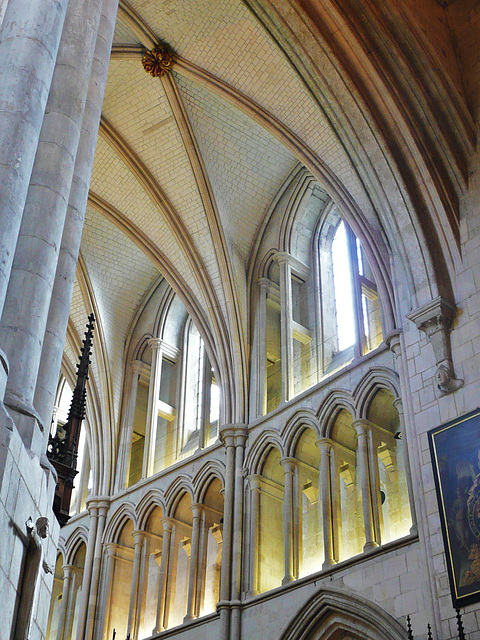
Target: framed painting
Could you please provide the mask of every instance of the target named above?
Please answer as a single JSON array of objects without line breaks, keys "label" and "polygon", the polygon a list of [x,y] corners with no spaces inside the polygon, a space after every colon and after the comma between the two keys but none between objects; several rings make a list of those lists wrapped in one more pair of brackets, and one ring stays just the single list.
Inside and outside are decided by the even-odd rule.
[{"label": "framed painting", "polygon": [[480,600],[480,408],[432,430],[428,433],[443,535],[453,602],[455,608]]}]

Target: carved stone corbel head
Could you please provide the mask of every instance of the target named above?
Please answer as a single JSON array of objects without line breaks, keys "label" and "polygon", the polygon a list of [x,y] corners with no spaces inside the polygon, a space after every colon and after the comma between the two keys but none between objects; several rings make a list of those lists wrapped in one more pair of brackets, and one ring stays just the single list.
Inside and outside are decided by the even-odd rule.
[{"label": "carved stone corbel head", "polygon": [[455,377],[451,353],[450,330],[456,311],[456,307],[440,296],[408,314],[407,318],[414,322],[418,329],[426,334],[433,348],[437,367],[435,374],[435,381],[438,397],[444,396],[457,390],[463,386],[464,381]]}]

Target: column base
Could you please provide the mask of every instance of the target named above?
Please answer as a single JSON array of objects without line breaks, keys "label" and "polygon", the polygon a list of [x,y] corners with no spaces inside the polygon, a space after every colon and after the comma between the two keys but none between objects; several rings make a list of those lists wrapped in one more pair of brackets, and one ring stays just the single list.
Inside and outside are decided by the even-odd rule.
[{"label": "column base", "polygon": [[331,559],[326,559],[322,565],[322,569],[326,569],[337,564],[337,563],[333,558]]},{"label": "column base", "polygon": [[363,551],[366,552],[379,547],[378,542],[372,541],[364,544]]},{"label": "column base", "polygon": [[282,585],[288,584],[294,580],[294,577],[290,575],[291,576],[285,576],[282,580]]},{"label": "column base", "polygon": [[186,623],[191,621],[195,619],[198,616],[192,615],[187,614],[183,619],[183,623]]},{"label": "column base", "polygon": [[255,589],[252,589],[246,592],[246,596],[247,598],[254,597],[258,595],[259,595],[259,591]]}]

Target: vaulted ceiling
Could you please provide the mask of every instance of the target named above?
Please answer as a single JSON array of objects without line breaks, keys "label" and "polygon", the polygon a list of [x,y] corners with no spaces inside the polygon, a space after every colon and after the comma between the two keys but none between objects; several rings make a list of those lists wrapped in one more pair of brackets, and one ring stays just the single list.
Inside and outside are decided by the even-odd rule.
[{"label": "vaulted ceiling", "polygon": [[[285,50],[274,28],[267,30],[250,7],[269,3],[234,0],[121,0],[109,71],[72,308],[66,359],[71,362],[75,356],[74,336],[82,335],[88,311],[96,311],[98,328],[92,374],[103,416],[116,431],[120,412],[125,347],[138,307],[162,274],[178,292],[205,338],[213,364],[233,390],[229,419],[243,419],[247,403],[243,387],[248,375],[249,345],[249,279],[258,244],[265,227],[271,203],[298,164],[303,163],[358,227],[369,225],[372,237],[382,239],[388,247],[388,229],[394,237],[396,216],[387,216],[381,193],[390,178],[381,172],[386,161],[382,151],[367,174],[365,158],[360,160],[353,138],[373,135],[366,118],[363,130],[345,119],[340,92],[335,105],[327,90],[319,96],[294,63],[294,53]],[[141,62],[143,53],[159,42],[166,43],[175,56],[172,73],[155,79],[146,73]],[[333,70],[328,51],[324,51],[325,68],[317,64],[318,75],[331,73],[324,85],[333,88]]]}]

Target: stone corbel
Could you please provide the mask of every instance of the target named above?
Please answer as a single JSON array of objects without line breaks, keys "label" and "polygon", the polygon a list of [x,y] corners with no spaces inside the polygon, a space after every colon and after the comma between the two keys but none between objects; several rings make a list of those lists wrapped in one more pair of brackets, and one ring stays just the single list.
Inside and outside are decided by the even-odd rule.
[{"label": "stone corbel", "polygon": [[450,330],[456,311],[456,307],[440,296],[407,315],[407,318],[414,322],[418,329],[424,332],[428,337],[433,348],[437,367],[435,374],[435,381],[438,398],[451,393],[464,386],[464,381],[455,377],[451,353]]}]

